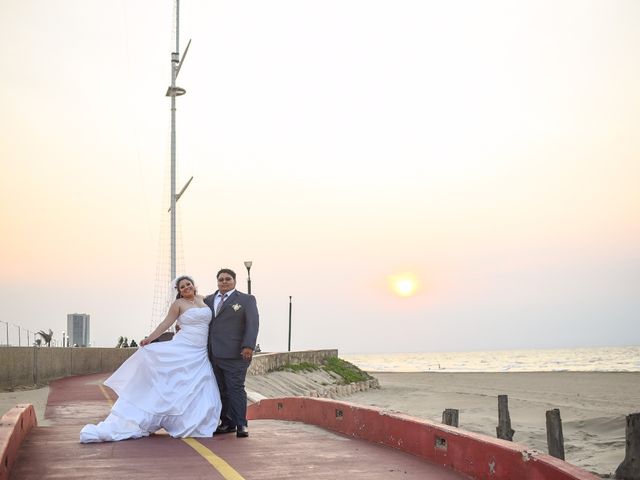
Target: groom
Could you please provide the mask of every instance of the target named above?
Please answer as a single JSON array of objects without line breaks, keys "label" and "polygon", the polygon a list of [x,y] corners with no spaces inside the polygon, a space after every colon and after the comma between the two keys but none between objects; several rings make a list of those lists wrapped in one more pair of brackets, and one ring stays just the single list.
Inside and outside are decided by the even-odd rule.
[{"label": "groom", "polygon": [[255,297],[239,292],[235,289],[236,283],[236,275],[234,271],[224,268],[217,273],[218,291],[206,297],[205,302],[211,309],[213,313],[209,329],[208,352],[222,399],[221,423],[215,433],[225,433],[236,432],[237,437],[249,437],[248,425],[246,417],[247,397],[245,389],[245,381],[246,373],[251,361],[257,338],[259,325],[259,317]]}]

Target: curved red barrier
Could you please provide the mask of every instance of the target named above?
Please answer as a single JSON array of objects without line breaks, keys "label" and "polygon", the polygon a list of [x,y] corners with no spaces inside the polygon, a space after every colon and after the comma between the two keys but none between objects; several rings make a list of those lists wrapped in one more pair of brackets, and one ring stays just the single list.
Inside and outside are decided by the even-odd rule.
[{"label": "curved red barrier", "polygon": [[35,411],[32,404],[18,405],[7,412],[0,420],[0,480],[8,480],[10,471],[17,457],[18,451],[24,439],[33,427],[37,425],[37,421]]},{"label": "curved red barrier", "polygon": [[420,457],[432,463],[446,467],[477,480],[599,480],[596,476],[564,461],[528,448],[523,445],[400,414],[389,413],[380,409],[326,399],[303,397],[288,397],[262,400],[248,407],[248,419],[271,419],[302,422],[319,426],[342,434],[395,448]]}]

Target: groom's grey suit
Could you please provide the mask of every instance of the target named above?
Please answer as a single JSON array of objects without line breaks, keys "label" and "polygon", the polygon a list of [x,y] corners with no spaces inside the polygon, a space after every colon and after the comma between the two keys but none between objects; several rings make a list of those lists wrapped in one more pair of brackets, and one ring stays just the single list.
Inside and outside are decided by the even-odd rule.
[{"label": "groom's grey suit", "polygon": [[246,412],[247,400],[245,388],[245,378],[250,362],[242,358],[241,351],[246,347],[255,350],[259,326],[259,316],[255,297],[234,290],[225,300],[217,316],[215,315],[214,302],[217,292],[205,298],[205,302],[211,309],[213,314],[209,330],[208,352],[221,395],[222,403],[221,420],[229,426],[247,426]]}]

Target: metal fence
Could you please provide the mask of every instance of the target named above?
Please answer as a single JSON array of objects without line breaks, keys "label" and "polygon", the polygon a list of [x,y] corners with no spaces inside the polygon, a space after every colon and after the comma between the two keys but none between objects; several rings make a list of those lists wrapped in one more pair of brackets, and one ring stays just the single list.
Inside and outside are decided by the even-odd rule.
[{"label": "metal fence", "polygon": [[[32,346],[36,344],[36,339],[41,337],[34,332],[20,325],[5,321],[0,320],[0,347],[17,346]],[[59,346],[58,340],[54,338],[51,341],[51,346]],[[44,341],[42,343],[44,346]]]}]

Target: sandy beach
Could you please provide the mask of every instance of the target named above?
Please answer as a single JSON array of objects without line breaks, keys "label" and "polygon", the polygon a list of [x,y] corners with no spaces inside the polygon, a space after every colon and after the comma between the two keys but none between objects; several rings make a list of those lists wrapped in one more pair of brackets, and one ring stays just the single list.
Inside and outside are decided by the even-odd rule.
[{"label": "sandy beach", "polygon": [[49,392],[49,386],[32,389],[17,389],[14,391],[0,391],[0,416],[6,413],[15,406],[21,404],[33,404],[35,411],[38,425],[47,425],[44,415]]},{"label": "sandy beach", "polygon": [[354,394],[346,399],[351,402],[370,405],[439,422],[445,408],[455,408],[459,410],[461,428],[495,437],[497,422],[497,395],[508,394],[512,427],[515,431],[514,441],[542,451],[547,452],[545,418],[545,411],[555,408],[560,409],[563,426],[566,460],[598,475],[612,474],[624,457],[625,415],[640,411],[640,373],[564,372],[508,373],[371,373],[380,381],[381,389]]}]

